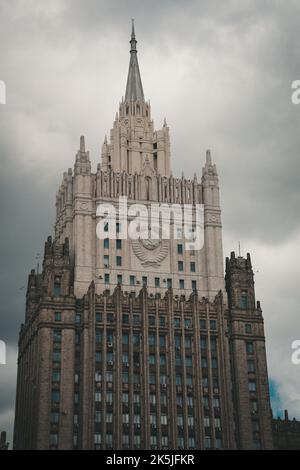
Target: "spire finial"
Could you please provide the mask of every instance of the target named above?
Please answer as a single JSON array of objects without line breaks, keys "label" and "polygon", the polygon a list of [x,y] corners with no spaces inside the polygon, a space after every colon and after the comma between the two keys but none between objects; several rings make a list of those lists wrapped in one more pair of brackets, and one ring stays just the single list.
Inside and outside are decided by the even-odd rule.
[{"label": "spire finial", "polygon": [[85,138],[86,137],[82,136],[80,138],[80,153],[85,153]]},{"label": "spire finial", "polygon": [[137,42],[135,34],[134,21],[132,19],[132,28],[130,44],[131,44],[130,55],[130,61],[127,82],[125,97],[125,101],[144,101],[144,96],[141,78],[138,63],[137,54],[137,50],[136,46]]},{"label": "spire finial", "polygon": [[137,42],[136,39],[135,34],[134,19],[132,19],[132,28],[130,44],[131,44],[131,48],[130,52],[137,52],[136,46]]}]

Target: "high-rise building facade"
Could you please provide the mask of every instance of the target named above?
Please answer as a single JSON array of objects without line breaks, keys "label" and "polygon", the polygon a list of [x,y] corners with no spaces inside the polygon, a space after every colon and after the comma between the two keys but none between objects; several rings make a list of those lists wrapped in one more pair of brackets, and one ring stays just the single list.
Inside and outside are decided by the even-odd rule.
[{"label": "high-rise building facade", "polygon": [[[272,449],[272,434],[263,320],[260,304],[255,301],[253,273],[249,254],[246,259],[233,253],[226,261],[226,275],[224,280],[221,216],[217,169],[208,150],[201,179],[174,178],[171,169],[169,129],[165,120],[162,129],[155,131],[152,119],[150,103],[145,100],[138,63],[134,27],[131,36],[130,62],[125,96],[120,103],[109,139],[105,138],[97,171],[92,173],[89,155],[82,136],[74,167],[66,172],[56,197],[56,219],[54,240],[50,236],[45,244],[42,274],[31,271],[28,281],[25,322],[20,330],[14,447],[19,449]],[[116,237],[110,237],[110,227],[106,225],[107,237],[99,238],[96,233],[99,205],[110,203],[117,209],[120,196],[126,197],[128,203],[142,204],[147,208],[156,203],[195,206],[200,203],[204,208],[204,243],[202,249],[189,249],[181,238],[133,239],[123,236],[122,222],[116,223]],[[175,232],[175,221],[171,219],[171,233]]]}]

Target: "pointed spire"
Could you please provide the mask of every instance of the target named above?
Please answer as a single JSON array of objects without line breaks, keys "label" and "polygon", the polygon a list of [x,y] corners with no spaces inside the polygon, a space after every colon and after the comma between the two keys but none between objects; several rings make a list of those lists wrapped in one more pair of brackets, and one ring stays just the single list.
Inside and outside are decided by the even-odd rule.
[{"label": "pointed spire", "polygon": [[132,30],[130,44],[131,44],[130,55],[130,61],[127,82],[125,97],[125,101],[134,101],[139,100],[144,101],[144,96],[141,78],[139,68],[137,56],[137,51],[136,47],[137,41],[136,41],[134,25],[134,20],[132,20]]},{"label": "pointed spire", "polygon": [[80,153],[85,153],[85,138],[86,137],[82,136],[80,138]]},{"label": "pointed spire", "polygon": [[212,165],[211,152],[209,149],[206,151],[206,161],[207,165]]}]

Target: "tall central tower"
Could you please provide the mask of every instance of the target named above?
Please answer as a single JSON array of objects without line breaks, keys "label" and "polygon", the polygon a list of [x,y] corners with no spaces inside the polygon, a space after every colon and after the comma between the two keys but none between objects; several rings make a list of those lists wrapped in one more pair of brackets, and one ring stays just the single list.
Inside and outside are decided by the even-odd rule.
[{"label": "tall central tower", "polygon": [[[56,198],[55,237],[46,240],[42,274],[31,271],[28,280],[25,322],[20,329],[14,448],[19,449],[204,449],[272,448],[269,394],[262,312],[259,304],[255,304],[253,272],[249,257],[245,260],[232,254],[226,265],[226,290],[224,278],[218,175],[208,149],[200,182],[195,174],[192,178],[176,177],[171,173],[169,129],[165,120],[161,129],[156,132],[151,116],[150,103],[145,101],[137,57],[136,38],[133,24],[131,37],[130,62],[125,96],[120,103],[109,139],[105,138],[97,171],[93,173],[84,137],[81,137],[74,168],[65,173]],[[109,223],[106,237],[100,239],[95,235],[99,219],[97,209],[100,204],[111,203],[117,210],[120,196],[128,198],[128,205],[139,202],[148,208],[153,203],[195,206],[200,203],[204,208],[204,245],[198,249],[189,250],[182,238],[134,240],[123,236],[119,222],[116,227],[117,239],[109,238]],[[173,218],[170,223],[172,234],[174,230]]]}]

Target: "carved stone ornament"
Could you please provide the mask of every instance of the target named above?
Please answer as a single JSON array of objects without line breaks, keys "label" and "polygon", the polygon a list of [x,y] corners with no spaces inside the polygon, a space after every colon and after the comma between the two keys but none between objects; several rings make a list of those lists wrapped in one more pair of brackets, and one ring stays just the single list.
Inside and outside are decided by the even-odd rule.
[{"label": "carved stone ornament", "polygon": [[169,246],[168,240],[164,239],[139,239],[132,241],[132,245],[134,253],[139,259],[142,265],[146,267],[159,267],[168,254]]}]

